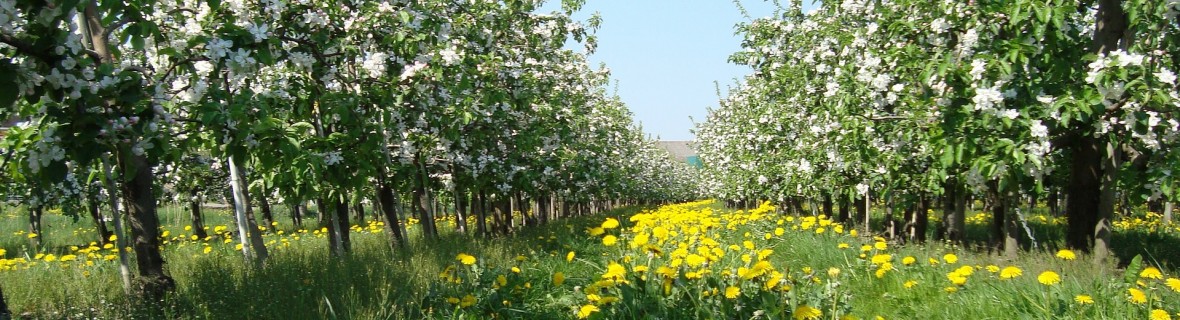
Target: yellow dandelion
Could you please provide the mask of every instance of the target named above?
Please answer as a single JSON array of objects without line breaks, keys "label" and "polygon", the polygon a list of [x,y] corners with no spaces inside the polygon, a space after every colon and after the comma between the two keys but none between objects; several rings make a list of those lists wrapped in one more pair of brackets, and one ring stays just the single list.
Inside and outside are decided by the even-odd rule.
[{"label": "yellow dandelion", "polygon": [[994,265],[990,265],[986,266],[986,268],[989,272],[994,273],[996,273],[1000,271],[1000,269],[998,266]]},{"label": "yellow dandelion", "polygon": [[578,319],[584,319],[590,317],[594,313],[601,311],[596,305],[588,304],[589,305],[584,305],[580,307],[576,315]]},{"label": "yellow dandelion", "polygon": [[567,262],[572,262],[572,261],[575,257],[575,252],[571,251],[567,253],[566,258]]},{"label": "yellow dandelion", "polygon": [[1141,278],[1161,280],[1164,278],[1160,270],[1154,267],[1146,267],[1139,275]]},{"label": "yellow dandelion", "polygon": [[1167,311],[1159,309],[1154,309],[1151,311],[1150,318],[1152,320],[1172,320],[1171,316]]},{"label": "yellow dandelion", "polygon": [[1087,295],[1084,294],[1080,295],[1076,295],[1074,301],[1080,304],[1092,304],[1095,302],[1094,301],[1090,295]]},{"label": "yellow dandelion", "polygon": [[592,228],[588,229],[588,233],[592,236],[596,236],[601,235],[606,232],[605,231],[602,227],[594,227],[596,228]]},{"label": "yellow dandelion", "polygon": [[[1000,271],[1000,279],[1012,279],[1020,276],[1023,274],[1021,269],[1017,267],[1013,266],[1009,266],[1004,268]],[[1043,283],[1046,281],[1040,281]],[[1044,274],[1041,275],[1044,276]]]},{"label": "yellow dandelion", "polygon": [[616,244],[618,240],[616,236],[612,235],[605,235],[607,236],[603,237],[602,242],[604,246],[612,246]]},{"label": "yellow dandelion", "polygon": [[473,295],[469,294],[462,298],[459,305],[464,308],[469,307],[473,305],[477,302],[477,300]]},{"label": "yellow dandelion", "polygon": [[888,247],[886,242],[881,241],[874,243],[874,248],[878,250],[886,250],[887,248]]},{"label": "yellow dandelion", "polygon": [[515,266],[511,268],[511,270],[513,273],[517,273],[517,274],[521,273],[521,269],[519,267],[515,267]]},{"label": "yellow dandelion", "polygon": [[841,271],[840,269],[835,267],[832,267],[828,269],[828,274],[831,278],[835,278],[838,277]]},{"label": "yellow dandelion", "polygon": [[1136,288],[1128,288],[1128,300],[1135,304],[1142,304],[1147,302],[1146,296],[1144,292]]},{"label": "yellow dandelion", "polygon": [[456,256],[456,260],[465,265],[470,265],[475,264],[477,260],[474,256],[465,253],[461,253]]},{"label": "yellow dandelion", "polygon": [[727,299],[735,299],[739,296],[741,292],[739,287],[734,286],[730,286],[725,289],[724,294]]},{"label": "yellow dandelion", "polygon": [[909,280],[904,283],[905,288],[909,289],[910,288],[914,287],[918,282],[914,280]]},{"label": "yellow dandelion", "polygon": [[850,248],[850,245],[846,243],[839,243],[837,247],[839,248],[837,249],[846,249]]},{"label": "yellow dandelion", "polygon": [[944,261],[948,264],[953,264],[957,263],[958,259],[957,255],[956,255],[952,253],[947,254],[943,256],[943,261]]},{"label": "yellow dandelion", "polygon": [[1038,275],[1037,281],[1045,285],[1055,285],[1061,281],[1060,276],[1056,272],[1052,271],[1046,271]]},{"label": "yellow dandelion", "polygon": [[38,234],[30,232],[30,233],[27,234],[27,237],[30,239],[37,238],[38,236]]},{"label": "yellow dandelion", "polygon": [[613,218],[608,218],[601,224],[601,228],[606,229],[611,229],[619,227],[619,221]]},{"label": "yellow dandelion", "polygon": [[1180,292],[1180,279],[1174,278],[1170,278],[1166,280],[1166,284],[1169,288],[1175,292]]},{"label": "yellow dandelion", "polygon": [[1076,254],[1072,251],[1068,249],[1061,249],[1063,250],[1059,250],[1056,254],[1056,257],[1066,260],[1075,260],[1076,258]]},{"label": "yellow dandelion", "polygon": [[557,272],[553,274],[552,279],[554,285],[556,286],[560,286],[564,283],[565,279],[563,272]]},{"label": "yellow dandelion", "polygon": [[818,319],[823,315],[821,310],[805,305],[800,305],[794,312],[794,318],[797,320],[814,320]]},{"label": "yellow dandelion", "polygon": [[608,267],[606,272],[602,276],[603,279],[610,279],[621,278],[625,276],[626,271],[627,271],[625,267],[617,263],[611,263]]},{"label": "yellow dandelion", "polygon": [[902,261],[903,265],[907,265],[906,266],[914,264],[916,262],[916,258],[912,256],[907,256],[902,259]]}]

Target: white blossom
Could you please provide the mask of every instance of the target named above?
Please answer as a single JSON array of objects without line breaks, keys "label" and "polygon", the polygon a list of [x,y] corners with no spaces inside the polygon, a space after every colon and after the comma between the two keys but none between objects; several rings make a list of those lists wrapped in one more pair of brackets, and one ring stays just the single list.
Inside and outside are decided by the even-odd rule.
[{"label": "white blossom", "polygon": [[[1153,73],[1157,80],[1164,83],[1171,84],[1175,84],[1177,77],[1172,71],[1166,68],[1161,68],[1160,72]],[[1176,0],[1176,1],[1180,1],[1180,0]]]},{"label": "white blossom", "polygon": [[1033,120],[1030,129],[1030,133],[1032,137],[1037,138],[1044,138],[1048,137],[1048,128],[1044,125],[1043,125],[1041,120]]}]

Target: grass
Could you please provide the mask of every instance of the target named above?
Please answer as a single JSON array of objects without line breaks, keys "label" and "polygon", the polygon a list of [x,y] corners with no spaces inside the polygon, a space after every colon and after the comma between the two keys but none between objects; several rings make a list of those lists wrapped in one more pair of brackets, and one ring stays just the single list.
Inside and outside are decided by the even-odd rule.
[{"label": "grass", "polygon": [[[823,317],[934,319],[968,316],[973,319],[1050,318],[1099,319],[1145,318],[1156,309],[1176,315],[1180,310],[1180,295],[1163,280],[1176,277],[1177,231],[1153,224],[1150,216],[1122,221],[1114,243],[1122,264],[1093,265],[1085,255],[1071,261],[1055,257],[1060,242],[1046,241],[1063,226],[1052,219],[1030,218],[1030,225],[1042,246],[1012,259],[936,241],[902,246],[851,232],[821,219],[785,216],[766,208],[732,213],[712,203],[658,208],[628,208],[591,216],[566,219],[491,240],[476,239],[448,230],[439,240],[424,240],[412,225],[409,247],[392,251],[382,224],[372,221],[353,230],[353,252],[345,257],[329,257],[326,240],[318,230],[301,230],[283,221],[266,236],[272,255],[264,267],[252,268],[234,249],[233,235],[227,232],[194,241],[184,229],[188,213],[171,206],[160,211],[169,242],[163,250],[168,268],[179,288],[162,301],[131,301],[120,288],[116,263],[104,260],[111,248],[84,253],[94,237],[93,221],[46,214],[43,252],[55,255],[53,261],[28,250],[25,218],[19,208],[8,208],[0,221],[0,245],[14,270],[0,271],[0,284],[16,318],[221,319],[413,319],[490,318],[563,319],[584,315],[590,318],[788,318],[816,307]],[[210,210],[205,217],[211,232],[221,225],[232,231],[229,212]],[[1005,280],[988,268],[1018,267],[1023,275]],[[969,222],[968,237],[986,239],[986,225]],[[1060,274],[1061,282],[1045,286],[1037,277],[1046,270]],[[1163,279],[1140,278],[1139,274],[1147,265],[1162,269]],[[961,286],[950,281],[951,274],[961,272],[965,265],[973,270]],[[1129,288],[1144,291],[1148,301],[1141,304],[1130,301]],[[1080,304],[1075,297],[1088,294],[1098,303]],[[476,261],[469,265],[457,259],[458,254],[472,255]],[[616,228],[603,228],[608,217],[622,224]],[[1129,263],[1136,254],[1144,255],[1142,264]],[[672,231],[661,238],[656,226]],[[607,235],[616,237],[618,243],[603,242]],[[905,257],[913,257],[916,263],[904,264]],[[73,253],[75,261],[60,261]],[[754,275],[759,266],[770,268]],[[959,260],[949,264],[947,254]],[[892,269],[881,272],[886,261]],[[708,263],[693,264],[696,257]]]}]

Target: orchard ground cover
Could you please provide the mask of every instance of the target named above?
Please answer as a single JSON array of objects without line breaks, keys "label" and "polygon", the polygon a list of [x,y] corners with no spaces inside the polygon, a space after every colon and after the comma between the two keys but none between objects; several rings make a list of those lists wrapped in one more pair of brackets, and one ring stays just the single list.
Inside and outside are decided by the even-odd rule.
[{"label": "orchard ground cover", "polygon": [[[4,215],[0,280],[15,314],[33,318],[349,318],[361,319],[414,318],[638,318],[899,319],[964,317],[981,318],[1167,319],[1180,316],[1180,281],[1175,264],[1154,255],[1096,267],[1086,256],[1046,243],[1013,259],[935,241],[903,245],[841,225],[824,217],[786,215],[767,203],[748,211],[726,209],[711,200],[650,208],[631,208],[564,220],[492,240],[477,240],[449,231],[435,243],[416,237],[405,250],[392,251],[379,220],[352,227],[355,253],[338,260],[328,259],[324,231],[300,229],[281,221],[264,235],[273,254],[264,267],[255,269],[238,254],[229,214],[210,213],[208,239],[193,239],[180,209],[162,210],[164,253],[169,270],[180,286],[161,303],[129,303],[120,289],[112,249],[89,243],[94,233],[88,222],[47,214],[44,251],[27,252],[28,233],[13,226],[22,225],[18,214]],[[1117,221],[1118,234],[1176,240],[1180,228],[1160,224],[1155,214]],[[1058,219],[1033,213],[1028,222],[1035,235],[1064,227]],[[444,230],[453,230],[447,219],[439,218]],[[420,233],[419,225],[410,223],[410,234]],[[987,232],[981,228],[968,236]]]}]

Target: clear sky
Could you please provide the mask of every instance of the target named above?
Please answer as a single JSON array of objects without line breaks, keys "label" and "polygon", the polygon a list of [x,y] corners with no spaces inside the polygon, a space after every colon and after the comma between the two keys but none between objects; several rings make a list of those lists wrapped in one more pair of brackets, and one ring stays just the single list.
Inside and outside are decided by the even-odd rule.
[{"label": "clear sky", "polygon": [[[728,63],[729,55],[739,50],[741,38],[734,33],[736,24],[747,20],[731,0],[587,0],[580,13],[573,17],[584,21],[592,12],[599,12],[603,22],[597,33],[599,47],[591,59],[592,63],[604,63],[612,70],[612,78],[617,82],[618,94],[632,111],[646,133],[662,140],[692,140],[693,121],[704,121],[707,108],[718,106],[717,82],[723,94],[734,81],[752,70],[746,67]],[[752,18],[770,16],[774,11],[774,3],[762,0],[740,0]],[[560,0],[549,0],[544,8],[560,8]]]}]

